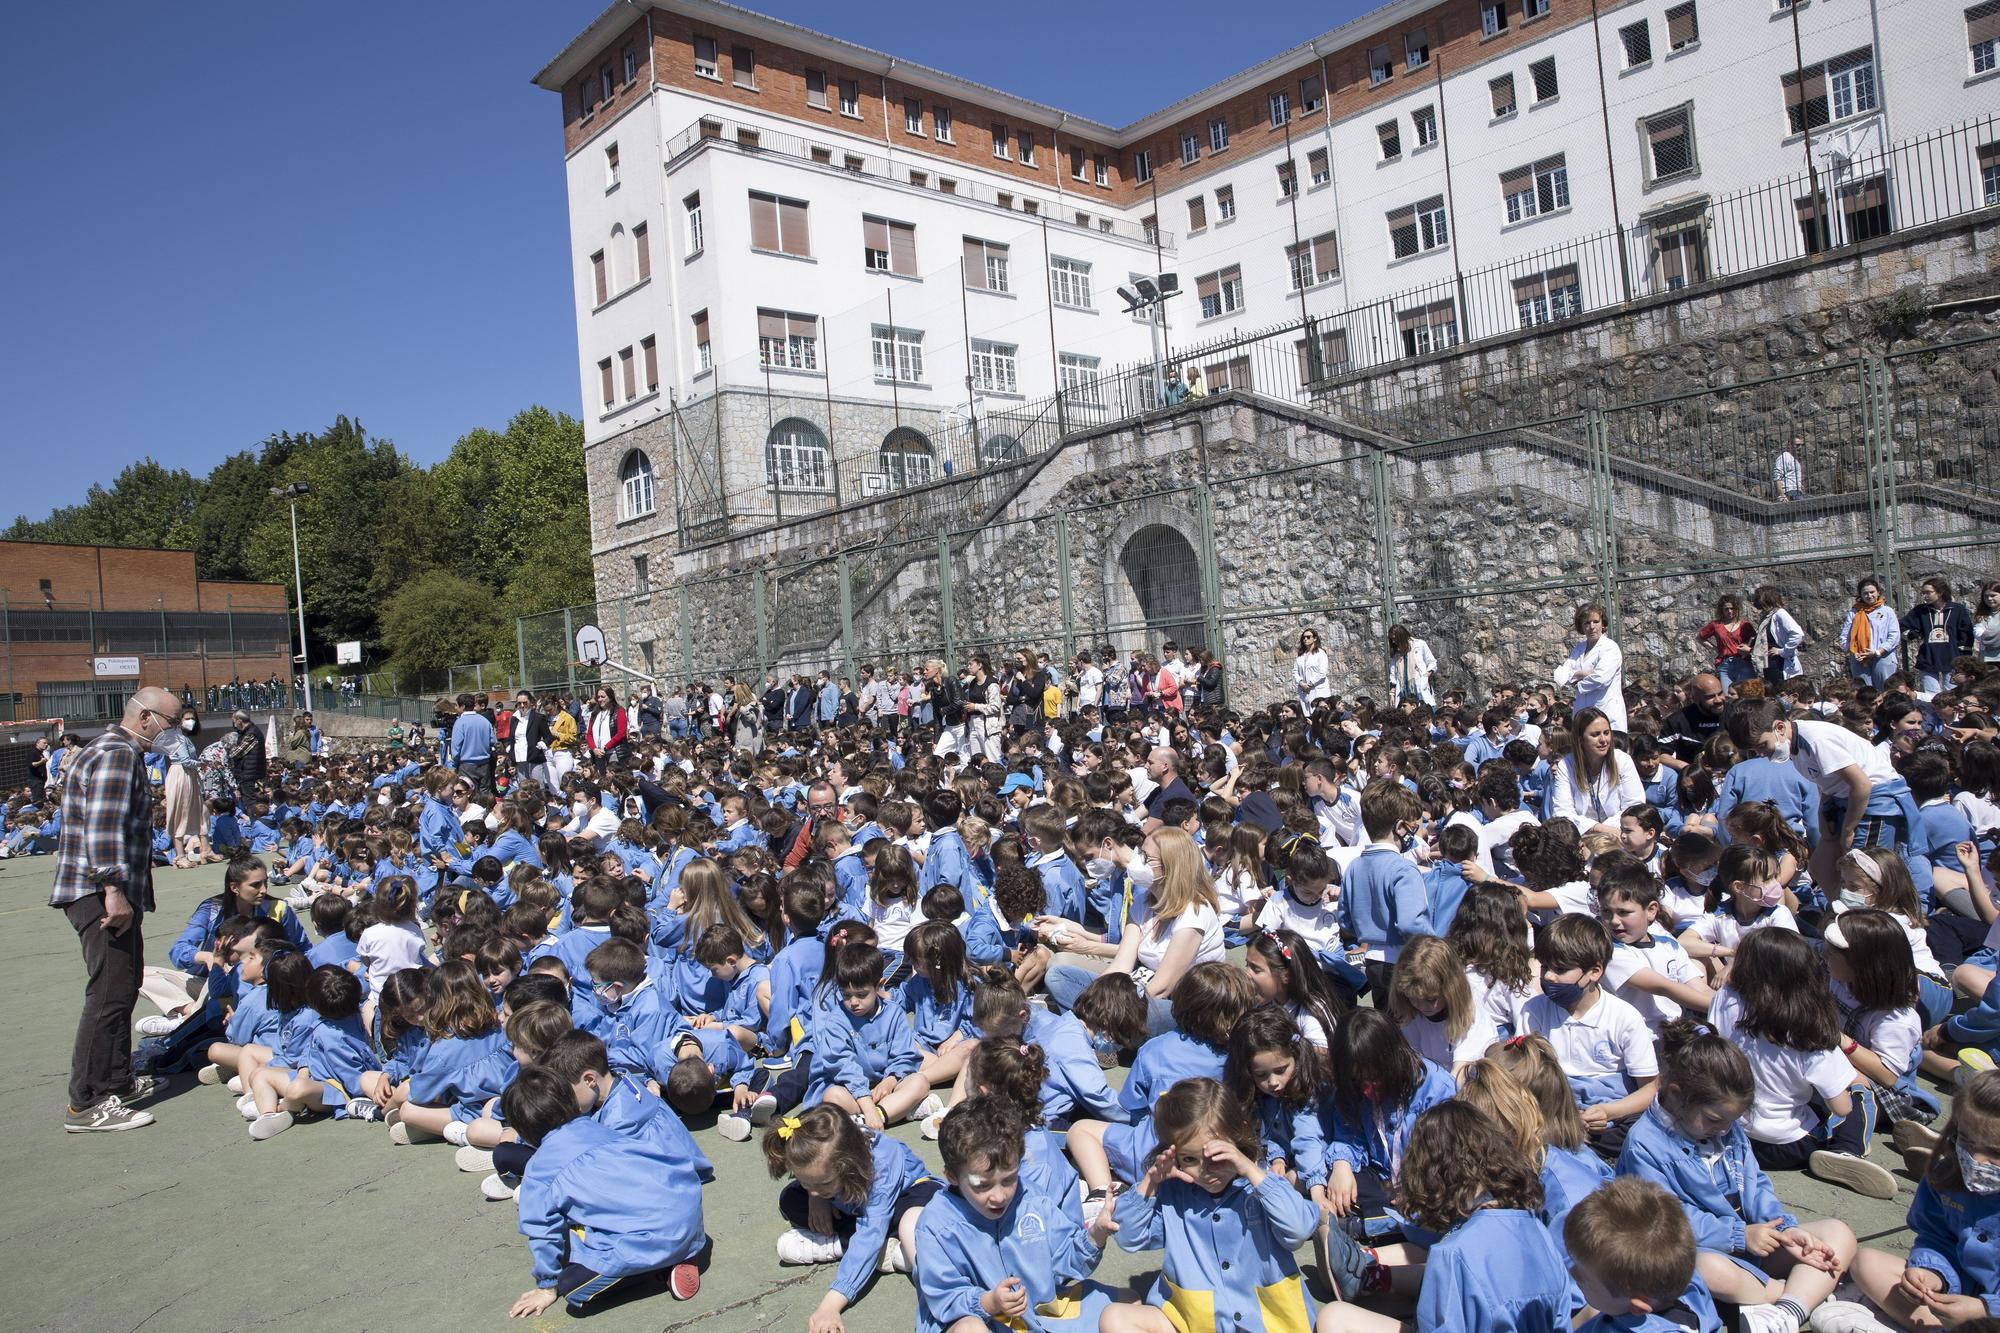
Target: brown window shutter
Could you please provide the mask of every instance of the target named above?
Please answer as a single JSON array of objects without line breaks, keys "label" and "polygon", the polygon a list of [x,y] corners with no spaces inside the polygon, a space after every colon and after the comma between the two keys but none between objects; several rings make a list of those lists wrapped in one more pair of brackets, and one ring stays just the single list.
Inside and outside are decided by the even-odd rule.
[{"label": "brown window shutter", "polygon": [[693,320],[695,340],[698,345],[710,342],[709,312],[705,310],[695,313]]},{"label": "brown window shutter", "polygon": [[1820,212],[1818,197],[1813,195],[1795,198],[1795,212],[1797,220],[1801,222],[1810,222],[1819,218]]},{"label": "brown window shutter", "polygon": [[1220,274],[1210,274],[1202,276],[1197,279],[1197,293],[1199,298],[1204,301],[1213,298],[1219,298],[1220,292]]},{"label": "brown window shutter", "polygon": [[1205,197],[1196,197],[1188,201],[1189,219],[1189,231],[1203,230],[1206,226],[1206,202]]},{"label": "brown window shutter", "polygon": [[1422,327],[1427,323],[1426,313],[1424,309],[1418,308],[1398,312],[1399,329],[1406,332]]},{"label": "brown window shutter", "polygon": [[1670,49],[1678,48],[1696,40],[1698,33],[1695,5],[1689,4],[1667,11],[1667,30]]},{"label": "brown window shutter", "polygon": [[1394,211],[1389,214],[1387,219],[1390,230],[1394,231],[1414,227],[1416,218],[1416,206],[1409,206]]},{"label": "brown window shutter", "polygon": [[1301,339],[1295,344],[1298,360],[1298,377],[1302,384],[1312,382],[1313,376],[1310,359],[1308,339]]},{"label": "brown window shutter", "polygon": [[784,312],[764,309],[759,309],[757,313],[759,339],[774,339],[782,341],[786,335],[786,317]]},{"label": "brown window shutter", "polygon": [[1549,289],[1552,294],[1575,291],[1579,285],[1578,269],[1573,264],[1550,272],[1547,276]]},{"label": "brown window shutter", "polygon": [[1849,188],[1846,197],[1846,206],[1849,212],[1882,207],[1887,201],[1883,178],[1878,176],[1863,181]]},{"label": "brown window shutter", "polygon": [[648,392],[656,391],[659,383],[657,348],[655,339],[649,337],[641,341],[641,345],[643,357],[646,388]]},{"label": "brown window shutter", "polygon": [[619,358],[625,396],[628,400],[637,396],[636,369],[633,348],[628,346],[620,351]]},{"label": "brown window shutter", "polygon": [[891,271],[900,275],[915,276],[916,270],[914,247],[914,226],[905,224],[892,224],[888,230],[888,237],[891,260]]},{"label": "brown window shutter", "polygon": [[863,221],[864,231],[864,247],[869,250],[889,251],[889,241],[889,224],[883,219],[864,217]]},{"label": "brown window shutter", "polygon": [[965,273],[965,285],[972,288],[985,288],[986,282],[985,247],[982,241],[966,237],[963,244],[963,258]]},{"label": "brown window shutter", "polygon": [[1547,286],[1543,276],[1538,273],[1526,277],[1514,279],[1512,285],[1516,301],[1532,299],[1546,294]]},{"label": "brown window shutter", "polygon": [[764,250],[777,250],[779,246],[779,231],[777,201],[772,197],[752,194],[750,198],[752,241],[753,248]]},{"label": "brown window shutter", "polygon": [[636,254],[638,280],[647,280],[651,274],[650,243],[649,229],[645,223],[635,225],[632,233]]},{"label": "brown window shutter", "polygon": [[1986,168],[2000,163],[2000,141],[1981,145],[1977,150],[1978,158],[1982,171]]},{"label": "brown window shutter", "polygon": [[599,366],[601,386],[601,401],[606,404],[612,403],[615,399],[613,366],[611,360],[606,359],[599,362]]},{"label": "brown window shutter", "polygon": [[1329,368],[1346,364],[1349,359],[1347,330],[1339,329],[1323,335],[1323,364]]},{"label": "brown window shutter", "polygon": [[1787,106],[1797,106],[1804,102],[1823,100],[1826,95],[1824,68],[1815,68],[1806,72],[1802,83],[1796,73],[1785,75],[1783,79]]},{"label": "brown window shutter", "polygon": [[1315,273],[1335,273],[1339,272],[1338,242],[1336,233],[1326,233],[1314,238],[1312,242]]},{"label": "brown window shutter", "polygon": [[608,280],[605,253],[600,251],[593,254],[591,258],[596,299],[594,304],[603,305],[609,297]]},{"label": "brown window shutter", "polygon": [[1666,283],[1686,277],[1683,260],[1682,239],[1685,229],[1678,228],[1661,239],[1662,243],[1658,245],[1662,281]]},{"label": "brown window shutter", "polygon": [[786,332],[790,337],[810,339],[817,337],[817,320],[814,316],[789,312],[785,317]]},{"label": "brown window shutter", "polygon": [[1675,113],[1648,123],[1648,133],[1650,141],[1655,145],[1672,142],[1682,137],[1684,133],[1684,119],[1680,113]]},{"label": "brown window shutter", "polygon": [[779,200],[778,207],[781,247],[786,254],[809,256],[811,252],[807,219],[807,205],[801,201]]},{"label": "brown window shutter", "polygon": [[1992,40],[2000,39],[2000,0],[1996,0],[1969,8],[1965,14],[1969,46]]},{"label": "brown window shutter", "polygon": [[1523,167],[1503,173],[1500,179],[1503,196],[1509,196],[1531,188],[1533,181],[1533,168]]}]

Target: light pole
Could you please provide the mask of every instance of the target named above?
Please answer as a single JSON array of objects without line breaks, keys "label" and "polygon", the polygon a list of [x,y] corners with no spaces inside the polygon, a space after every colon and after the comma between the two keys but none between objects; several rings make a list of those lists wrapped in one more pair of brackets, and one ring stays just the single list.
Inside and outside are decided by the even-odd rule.
[{"label": "light pole", "polygon": [[1144,310],[1152,341],[1154,367],[1155,407],[1165,404],[1165,385],[1164,356],[1161,342],[1165,300],[1180,291],[1177,274],[1162,273],[1155,276],[1135,278],[1133,286],[1137,289],[1120,287],[1116,290],[1126,304],[1129,312],[1136,314]]},{"label": "light pole", "polygon": [[304,482],[294,482],[285,486],[271,488],[272,495],[289,500],[292,545],[294,560],[295,592],[298,610],[299,653],[298,658],[303,689],[305,711],[311,712],[313,708],[312,691],[310,681],[302,582],[297,529],[297,498],[312,494],[309,485]]}]

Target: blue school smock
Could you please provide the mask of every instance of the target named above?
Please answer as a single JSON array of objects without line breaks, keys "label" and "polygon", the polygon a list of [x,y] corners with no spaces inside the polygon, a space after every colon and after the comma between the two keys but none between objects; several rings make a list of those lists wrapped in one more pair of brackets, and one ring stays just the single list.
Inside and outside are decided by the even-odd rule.
[{"label": "blue school smock", "polygon": [[1470,886],[1456,864],[1440,858],[1422,871],[1432,925],[1441,936],[1447,933],[1458,909]]},{"label": "blue school smock", "polygon": [[501,1048],[505,1041],[504,1033],[498,1027],[475,1037],[448,1036],[432,1040],[412,1067],[409,1079],[409,1100],[421,1105],[444,1106],[455,1100],[460,1074]]},{"label": "blue school smock", "polygon": [[1713,1166],[1706,1162],[1698,1145],[1684,1136],[1655,1101],[1630,1128],[1616,1167],[1618,1175],[1633,1175],[1660,1184],[1680,1202],[1689,1219],[1698,1248],[1733,1257],[1744,1256],[1746,1225],[1751,1222],[1777,1222],[1788,1229],[1798,1223],[1786,1209],[1757,1160],[1740,1120],[1720,1139],[1721,1155]]},{"label": "blue school smock", "polygon": [[1539,1217],[1519,1209],[1481,1208],[1430,1248],[1415,1317],[1419,1333],[1461,1333],[1470,1328],[1486,1333],[1554,1333],[1571,1328],[1571,1280],[1567,1267]]},{"label": "blue school smock", "polygon": [[1663,836],[1668,839],[1677,837],[1684,827],[1685,819],[1679,805],[1678,772],[1662,763],[1652,782],[1643,783],[1644,800],[1659,814],[1663,824]]},{"label": "blue school smock", "polygon": [[769,969],[761,964],[747,967],[732,981],[720,984],[726,987],[724,998],[718,1007],[708,1011],[725,1024],[761,1031],[764,1021],[764,1010],[757,997],[758,988],[769,983]]},{"label": "blue school smock", "polygon": [[1456,1084],[1449,1072],[1428,1059],[1422,1059],[1423,1075],[1410,1100],[1404,1106],[1385,1108],[1379,1117],[1364,1100],[1358,1122],[1350,1125],[1334,1098],[1328,1097],[1322,1111],[1330,1166],[1344,1161],[1358,1176],[1363,1170],[1373,1170],[1386,1182],[1393,1182],[1410,1129],[1418,1117],[1432,1106],[1455,1097]]},{"label": "blue school smock", "polygon": [[1071,1119],[1088,1117],[1122,1124],[1129,1115],[1111,1092],[1084,1025],[1074,1017],[1031,1006],[1029,1020],[1021,1040],[1040,1046],[1046,1059],[1047,1071],[1041,1092],[1041,1110],[1044,1121],[1052,1125],[1067,1125]]},{"label": "blue school smock", "polygon": [[1568,1252],[1564,1229],[1567,1217],[1575,1205],[1613,1178],[1612,1168],[1587,1147],[1571,1150],[1551,1146],[1546,1149],[1544,1165],[1540,1174],[1545,1200],[1539,1214],[1548,1229],[1558,1251],[1567,1263]]},{"label": "blue school smock", "polygon": [[666,978],[667,1000],[679,1014],[688,1017],[719,1014],[730,994],[730,984],[717,978],[711,970],[694,958],[690,952],[672,953],[661,959]]},{"label": "blue school smock", "polygon": [[1819,836],[1820,793],[1816,785],[1804,778],[1789,761],[1781,763],[1764,756],[1753,756],[1732,766],[1724,776],[1712,808],[1718,837],[1726,844],[1729,840],[1726,825],[1727,814],[1737,805],[1760,801],[1772,802],[1790,826],[1811,844],[1816,844]]},{"label": "blue school smock", "polygon": [[1025,1180],[999,1219],[989,1220],[953,1190],[941,1191],[924,1210],[917,1225],[915,1280],[917,1288],[916,1333],[940,1333],[967,1316],[992,1326],[980,1307],[980,1298],[1009,1277],[1018,1277],[1027,1289],[1028,1313],[1008,1325],[1031,1333],[1094,1332],[1110,1293],[1081,1285],[1101,1260],[1102,1251],[1058,1200]]},{"label": "blue school smock", "polygon": [[427,860],[431,856],[453,853],[463,834],[457,814],[450,805],[426,795],[419,817],[418,830],[418,849]]},{"label": "blue school smock", "polygon": [[1934,864],[1964,874],[1964,868],[1955,850],[1959,842],[1977,843],[1970,822],[1947,798],[1940,798],[1918,807],[1918,815],[1912,838],[1913,849]]},{"label": "blue school smock", "polygon": [[1328,1175],[1328,1160],[1323,1128],[1317,1107],[1311,1103],[1290,1107],[1270,1095],[1258,1094],[1257,1117],[1265,1164],[1281,1158],[1290,1165],[1300,1184],[1308,1188],[1326,1183]]},{"label": "blue school smock", "polygon": [[1634,1313],[1618,1316],[1598,1315],[1578,1328],[1575,1333],[1691,1333],[1725,1333],[1710,1292],[1697,1274],[1687,1290],[1678,1299],[1675,1305],[1656,1313]]},{"label": "blue school smock", "polygon": [[540,869],[545,867],[536,842],[511,828],[501,831],[486,853],[499,859],[504,867],[520,861]]},{"label": "blue school smock", "polygon": [[469,1123],[482,1117],[488,1102],[500,1097],[514,1081],[521,1068],[511,1045],[503,1043],[500,1048],[484,1058],[462,1069],[455,1080],[457,1099],[450,1109],[452,1119],[461,1123]]},{"label": "blue school smock", "polygon": [[552,953],[562,962],[572,981],[583,987],[588,985],[587,959],[589,954],[611,937],[609,925],[576,925],[558,934]]},{"label": "blue school smock", "polygon": [[1074,921],[1081,921],[1086,903],[1083,874],[1065,851],[1058,849],[1037,854],[1026,859],[1026,867],[1037,872],[1043,883],[1046,899],[1045,912]]},{"label": "blue school smock", "polygon": [[925,896],[940,883],[950,883],[959,889],[968,910],[983,900],[985,891],[971,870],[970,863],[962,837],[953,827],[936,831],[932,836],[920,877],[920,893]]},{"label": "blue school smock", "polygon": [[980,965],[1004,963],[1013,949],[1039,942],[1031,926],[1010,924],[1001,918],[996,897],[988,895],[981,904],[972,907],[959,927],[969,962]]},{"label": "blue school smock", "polygon": [[613,1071],[643,1069],[649,1052],[683,1023],[661,985],[648,976],[623,998],[615,1011],[605,1009],[591,986],[586,983],[577,985],[576,994],[588,994],[601,1019],[593,1029],[605,1043]]},{"label": "blue school smock", "polygon": [[1081,1177],[1067,1154],[1065,1135],[1036,1124],[1026,1131],[1019,1175],[1023,1182],[1036,1188],[1058,1202],[1072,1219],[1081,1226],[1083,1193]]},{"label": "blue school smock", "polygon": [[831,1288],[852,1304],[874,1275],[889,1238],[896,1200],[908,1189],[931,1178],[921,1159],[904,1143],[873,1130],[862,1131],[871,1151],[873,1168],[868,1199],[859,1207],[839,1200],[831,1201],[833,1212],[855,1218],[855,1228],[847,1242]]},{"label": "blue school smock", "polygon": [[307,951],[307,959],[315,967],[326,965],[344,967],[358,957],[358,943],[349,938],[344,930],[326,938]]},{"label": "blue school smock", "polygon": [[[195,971],[194,953],[213,950],[217,941],[217,931],[225,919],[219,898],[211,897],[201,901],[193,911],[186,925],[169,950],[170,963],[181,972]],[[277,923],[291,943],[302,951],[309,949],[310,942],[303,924],[287,904],[275,898],[265,897],[256,917]]]},{"label": "blue school smock", "polygon": [[399,1084],[408,1080],[414,1067],[418,1064],[430,1044],[430,1037],[420,1026],[403,1032],[391,1046],[385,1048],[381,1039],[380,1018],[378,1014],[376,1032],[372,1034],[372,1042],[385,1076],[391,1084]]},{"label": "blue school smock", "polygon": [[1175,1029],[1146,1040],[1137,1051],[1130,1071],[1118,1092],[1117,1101],[1128,1113],[1128,1123],[1108,1125],[1102,1142],[1115,1177],[1133,1183],[1143,1176],[1145,1162],[1158,1142],[1152,1122],[1152,1108],[1168,1089],[1184,1078],[1221,1078],[1227,1053]]},{"label": "blue school smock", "polygon": [[756,1066],[724,1028],[711,1026],[700,1028],[681,1028],[655,1047],[642,1071],[664,1088],[673,1068],[683,1057],[686,1044],[693,1041],[702,1058],[714,1071],[718,1085],[733,1087],[747,1084],[755,1071]]},{"label": "blue school smock", "polygon": [[870,1017],[858,1018],[842,1004],[836,1005],[816,1047],[813,1074],[814,1091],[807,1094],[807,1105],[815,1103],[828,1087],[839,1085],[857,1100],[870,1095],[874,1085],[889,1074],[903,1079],[921,1068],[921,1058],[908,1017],[899,1006],[884,997]]},{"label": "blue school smock", "polygon": [[615,1077],[593,1117],[598,1123],[623,1135],[652,1142],[681,1168],[692,1170],[698,1180],[704,1183],[712,1182],[714,1175],[712,1164],[696,1145],[685,1124],[661,1099],[629,1074]]},{"label": "blue school smock", "polygon": [[1920,1184],[1906,1219],[1916,1236],[1908,1258],[1909,1265],[1938,1272],[1950,1294],[1978,1296],[1984,1303],[1988,1315],[2000,1316],[2000,1228],[1993,1223],[2000,1214],[2000,1194],[1980,1196],[1964,1190],[1940,1192],[1926,1179]]},{"label": "blue school smock", "polygon": [[865,920],[865,906],[868,888],[868,875],[860,846],[851,846],[832,859],[832,865],[838,893],[838,899],[828,919]]},{"label": "blue school smock", "polygon": [[1352,937],[1366,947],[1371,957],[1382,956],[1393,961],[1405,940],[1416,935],[1434,934],[1422,872],[1403,855],[1382,845],[1370,845],[1350,864],[1343,876],[1338,915],[1343,935]]},{"label": "blue school smock", "polygon": [[240,1046],[258,1044],[274,1049],[279,1038],[282,1024],[281,1015],[268,1007],[267,988],[263,985],[250,985],[239,989],[236,1004],[225,1026],[224,1041]]},{"label": "blue school smock", "polygon": [[306,1038],[317,1019],[315,1012],[303,1005],[295,1009],[277,1011],[279,1030],[278,1042],[272,1046],[273,1058],[270,1063],[276,1067],[294,1069],[298,1067]]},{"label": "blue school smock", "polygon": [[717,855],[732,855],[737,852],[757,845],[763,840],[760,830],[746,818],[729,825],[715,843],[714,850]]},{"label": "blue school smock", "polygon": [[323,1019],[313,1012],[313,1020],[302,1036],[295,1068],[306,1070],[326,1086],[321,1101],[339,1118],[345,1118],[347,1101],[361,1096],[361,1075],[380,1066],[358,1014],[336,1021]]},{"label": "blue school smock", "polygon": [[914,973],[901,984],[898,1001],[912,1016],[913,1031],[920,1048],[934,1053],[955,1034],[963,1032],[971,1016],[971,985],[963,980],[956,986],[950,1003],[941,1002],[929,979]]},{"label": "blue school smock", "polygon": [[1989,1052],[2000,1049],[2000,975],[1989,983],[1978,1002],[1969,1009],[1954,1015],[1944,1021],[1944,1035],[1953,1043],[1978,1047]]},{"label": "blue school smock", "polygon": [[537,1286],[552,1287],[566,1263],[580,1264],[605,1277],[624,1277],[652,1271],[695,1257],[705,1243],[698,1180],[691,1169],[649,1137],[624,1134],[594,1119],[579,1116],[547,1134],[524,1169],[519,1195],[519,1229],[528,1242]]},{"label": "blue school smock", "polygon": [[1309,1333],[1315,1313],[1301,1283],[1293,1251],[1315,1234],[1320,1210],[1281,1177],[1268,1173],[1255,1189],[1240,1176],[1217,1195],[1180,1180],[1167,1180],[1151,1198],[1134,1189],[1121,1194],[1115,1206],[1118,1245],[1130,1254],[1164,1248],[1162,1271],[1148,1294],[1147,1303],[1170,1310],[1169,1318],[1185,1330],[1229,1329],[1243,1333]]},{"label": "blue school smock", "polygon": [[812,995],[818,984],[826,950],[820,939],[808,937],[790,941],[772,959],[769,969],[771,992],[770,1010],[764,1026],[765,1047],[774,1054],[782,1054],[805,1036],[804,1027]]}]

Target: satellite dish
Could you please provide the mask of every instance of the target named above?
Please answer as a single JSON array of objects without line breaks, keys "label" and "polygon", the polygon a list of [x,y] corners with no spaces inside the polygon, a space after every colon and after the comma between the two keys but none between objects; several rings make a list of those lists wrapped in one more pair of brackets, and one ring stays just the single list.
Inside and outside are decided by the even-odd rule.
[{"label": "satellite dish", "polygon": [[602,631],[596,624],[587,624],[576,630],[575,641],[577,659],[583,666],[601,666],[607,659],[606,641]]}]

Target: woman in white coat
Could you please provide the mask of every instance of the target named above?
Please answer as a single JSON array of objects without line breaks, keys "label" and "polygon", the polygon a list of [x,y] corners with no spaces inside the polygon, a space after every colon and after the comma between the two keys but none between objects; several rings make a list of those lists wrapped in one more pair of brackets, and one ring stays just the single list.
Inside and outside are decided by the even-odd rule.
[{"label": "woman in white coat", "polygon": [[1313,701],[1331,696],[1329,660],[1316,630],[1308,628],[1301,632],[1294,667],[1295,685],[1303,714],[1310,718]]},{"label": "woman in white coat", "polygon": [[1767,685],[1775,687],[1804,673],[1798,659],[1798,651],[1807,636],[1799,623],[1784,606],[1782,594],[1774,586],[1764,585],[1757,589],[1753,598],[1759,617],[1752,649],[1752,659]]},{"label": "woman in white coat", "polygon": [[1576,714],[1572,721],[1570,753],[1560,760],[1550,785],[1550,818],[1568,819],[1582,831],[1604,826],[1616,833],[1623,810],[1646,801],[1644,786],[1630,757],[1615,747],[1615,735],[1605,712],[1589,706]]},{"label": "woman in white coat", "polygon": [[1396,705],[1413,699],[1433,708],[1437,704],[1433,682],[1438,663],[1426,641],[1413,636],[1406,626],[1399,623],[1389,629],[1391,702]]},{"label": "woman in white coat", "polygon": [[1580,717],[1585,709],[1599,709],[1609,719],[1613,732],[1624,733],[1627,729],[1627,717],[1623,691],[1622,650],[1606,633],[1608,621],[1605,609],[1596,603],[1580,607],[1574,618],[1574,628],[1584,636],[1554,673],[1554,683],[1558,689],[1574,686],[1576,694],[1572,717]]}]

